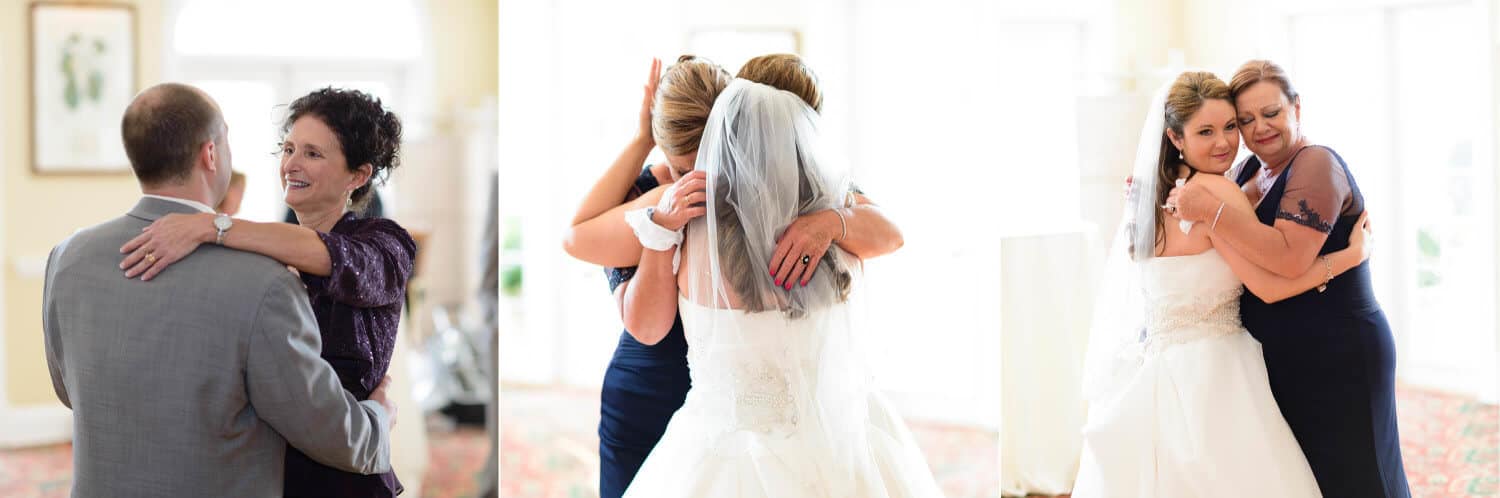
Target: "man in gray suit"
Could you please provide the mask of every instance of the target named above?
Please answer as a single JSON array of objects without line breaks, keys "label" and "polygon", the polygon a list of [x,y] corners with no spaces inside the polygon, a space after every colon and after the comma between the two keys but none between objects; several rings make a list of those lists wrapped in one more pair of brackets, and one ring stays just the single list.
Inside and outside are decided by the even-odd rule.
[{"label": "man in gray suit", "polygon": [[396,409],[385,398],[384,383],[363,403],[342,388],[332,367],[320,358],[321,339],[304,287],[286,267],[267,257],[208,245],[146,284],[122,277],[120,246],[167,213],[212,212],[227,190],[231,172],[227,128],[217,104],[200,89],[170,82],[147,89],[134,99],[121,122],[127,156],[145,195],[127,215],[80,231],[54,248],[49,258],[44,291],[44,329],[47,359],[57,397],[74,411],[74,497],[281,496],[286,445],[291,444],[319,462],[348,471],[370,474],[389,471],[389,433]]}]

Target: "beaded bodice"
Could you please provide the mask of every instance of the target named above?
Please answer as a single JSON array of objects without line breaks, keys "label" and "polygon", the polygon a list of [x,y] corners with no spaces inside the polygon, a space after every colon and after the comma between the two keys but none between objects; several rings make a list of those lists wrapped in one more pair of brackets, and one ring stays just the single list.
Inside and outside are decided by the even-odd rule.
[{"label": "beaded bodice", "polygon": [[1142,263],[1143,287],[1146,309],[1146,343],[1149,348],[1181,343],[1208,337],[1243,332],[1239,311],[1239,298],[1243,290],[1241,281],[1217,252],[1213,249],[1196,255],[1153,258]]},{"label": "beaded bodice", "polygon": [[688,360],[693,389],[689,393],[689,405],[718,414],[731,414],[726,429],[786,434],[797,431],[816,403],[809,381],[819,377],[820,357],[824,344],[826,310],[816,310],[799,319],[788,319],[785,314],[776,312],[747,313],[738,310],[712,309],[680,299],[679,307],[688,344]]}]

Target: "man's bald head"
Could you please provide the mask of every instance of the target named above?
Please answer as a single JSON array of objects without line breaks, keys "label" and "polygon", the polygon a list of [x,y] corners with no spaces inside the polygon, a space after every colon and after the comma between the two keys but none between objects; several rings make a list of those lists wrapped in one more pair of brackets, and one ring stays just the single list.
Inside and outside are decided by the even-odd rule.
[{"label": "man's bald head", "polygon": [[137,95],[127,109],[122,120],[122,136],[126,152],[138,181],[147,187],[182,182],[189,178],[198,152],[206,142],[222,142],[223,120],[219,107],[206,93],[192,86],[176,83],[163,83],[149,88]]}]

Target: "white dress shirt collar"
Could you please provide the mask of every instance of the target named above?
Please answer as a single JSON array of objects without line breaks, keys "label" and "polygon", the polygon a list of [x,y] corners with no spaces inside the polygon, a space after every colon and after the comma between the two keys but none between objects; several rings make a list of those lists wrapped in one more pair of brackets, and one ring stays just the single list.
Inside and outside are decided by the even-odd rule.
[{"label": "white dress shirt collar", "polygon": [[202,203],[187,199],[150,194],[144,194],[144,197],[152,198],[179,203],[188,206],[205,213],[215,213],[214,209]]}]

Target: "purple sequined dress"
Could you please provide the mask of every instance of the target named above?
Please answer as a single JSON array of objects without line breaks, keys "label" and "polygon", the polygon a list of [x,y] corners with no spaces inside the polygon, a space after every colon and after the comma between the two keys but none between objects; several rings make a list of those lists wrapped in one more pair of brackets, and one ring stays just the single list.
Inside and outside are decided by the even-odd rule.
[{"label": "purple sequined dress", "polygon": [[[352,214],[347,214],[327,233],[318,233],[328,249],[331,261],[331,275],[324,277],[302,274],[321,333],[323,349],[321,357],[334,368],[344,388],[361,400],[366,400],[386,374],[391,361],[408,278],[411,274],[416,248],[411,236],[395,222],[381,218],[359,219]],[[287,447],[284,492],[286,497],[392,497],[402,492],[403,488],[393,472],[375,475],[363,475],[337,470],[314,461],[295,448]]]}]

